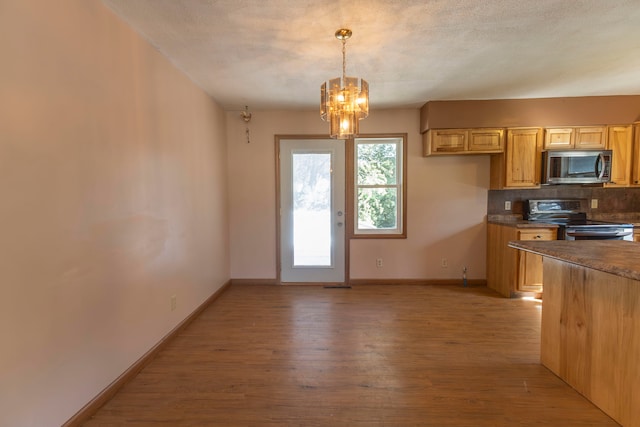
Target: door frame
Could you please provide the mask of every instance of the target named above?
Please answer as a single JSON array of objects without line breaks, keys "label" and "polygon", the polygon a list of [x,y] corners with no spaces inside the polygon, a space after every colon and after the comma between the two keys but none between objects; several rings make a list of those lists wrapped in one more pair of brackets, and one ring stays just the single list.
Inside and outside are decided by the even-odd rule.
[{"label": "door frame", "polygon": [[[280,141],[291,139],[320,139],[325,140],[331,138],[327,135],[302,135],[298,134],[290,135],[287,134],[281,135],[276,134],[274,138],[275,154],[275,182],[276,230],[276,284],[283,285],[281,277],[281,208],[281,193],[280,189],[281,183],[280,169],[281,165],[280,152]],[[347,167],[347,157],[349,153],[348,146],[350,146],[346,140],[344,145],[345,153],[345,184],[344,217],[345,225],[349,224],[352,220],[351,212],[347,208],[346,199],[350,193]],[[344,282],[338,284],[347,286],[350,282],[349,271],[350,260],[349,233],[346,229],[344,235]],[[335,283],[307,282],[286,282],[287,285],[330,285]]]}]

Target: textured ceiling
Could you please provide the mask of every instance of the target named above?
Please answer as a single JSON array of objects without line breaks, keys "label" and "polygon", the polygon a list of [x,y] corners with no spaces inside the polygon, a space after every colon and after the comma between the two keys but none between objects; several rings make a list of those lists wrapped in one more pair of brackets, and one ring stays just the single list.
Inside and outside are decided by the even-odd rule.
[{"label": "textured ceiling", "polygon": [[571,96],[640,94],[640,0],[254,0],[101,0],[112,10],[135,29],[227,110],[256,109],[314,109],[319,105],[319,87],[324,81],[341,75],[341,44],[333,35],[341,27],[352,28],[353,36],[347,43],[347,74],[369,80],[372,109],[418,107],[431,100],[528,98]]}]

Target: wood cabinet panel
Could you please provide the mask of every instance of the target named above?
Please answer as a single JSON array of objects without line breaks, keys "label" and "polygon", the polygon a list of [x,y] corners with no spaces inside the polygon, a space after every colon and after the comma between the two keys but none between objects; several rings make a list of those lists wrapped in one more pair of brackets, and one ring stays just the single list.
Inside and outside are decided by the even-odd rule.
[{"label": "wood cabinet panel", "polygon": [[471,129],[469,132],[469,141],[468,150],[472,152],[502,152],[504,148],[504,129]]},{"label": "wood cabinet panel", "polygon": [[431,146],[431,153],[450,153],[466,151],[468,142],[468,131],[464,130],[430,130]]},{"label": "wood cabinet panel", "polygon": [[423,156],[444,155],[461,154],[466,155],[470,154],[499,153],[503,151],[504,147],[504,129],[497,128],[479,129],[432,129],[423,134]]},{"label": "wood cabinet panel", "polygon": [[640,304],[640,282],[547,257],[543,266],[546,286],[541,325],[541,362],[553,372],[623,426],[640,426],[638,414],[638,388],[640,384],[640,368],[637,360],[640,349]]},{"label": "wood cabinet panel", "polygon": [[[542,292],[543,288],[543,271],[542,256],[527,252],[522,251],[518,251],[517,256],[518,260],[517,263],[519,267],[518,273],[517,290],[521,291]],[[556,240],[557,236],[557,229],[528,229],[518,231],[518,240]]]},{"label": "wood cabinet panel", "polygon": [[631,179],[633,151],[633,127],[629,125],[627,126],[609,126],[608,131],[608,143],[607,148],[613,151],[611,170],[611,183],[605,185],[608,187],[627,186],[631,183]]},{"label": "wood cabinet panel", "polygon": [[634,186],[640,185],[640,123],[635,123],[633,127],[633,148],[632,169],[632,174],[630,180],[630,184]]},{"label": "wood cabinet panel", "polygon": [[540,183],[540,155],[541,129],[537,128],[524,128],[522,129],[508,129],[505,151],[506,159],[505,166],[506,170],[504,187],[537,187]]},{"label": "wood cabinet panel", "polygon": [[572,149],[574,146],[574,132],[573,128],[546,128],[544,135],[544,149]]},{"label": "wood cabinet panel", "polygon": [[555,240],[557,235],[557,228],[535,228],[519,229],[515,227],[489,223],[488,227],[487,246],[487,286],[506,297],[516,296],[520,292],[542,292],[543,287],[542,280],[542,257],[534,254],[516,250],[508,247],[509,241],[518,240]]},{"label": "wood cabinet panel", "polygon": [[544,145],[544,150],[587,149],[605,149],[607,140],[607,126],[586,126],[584,127],[550,128],[545,128]]},{"label": "wood cabinet panel", "polygon": [[598,126],[596,127],[581,127],[575,128],[575,149],[603,149],[606,147],[607,139],[607,126]]}]

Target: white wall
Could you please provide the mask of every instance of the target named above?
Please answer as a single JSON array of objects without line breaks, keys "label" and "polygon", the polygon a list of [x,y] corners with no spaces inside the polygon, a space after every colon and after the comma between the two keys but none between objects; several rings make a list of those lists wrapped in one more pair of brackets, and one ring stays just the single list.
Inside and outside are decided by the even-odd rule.
[{"label": "white wall", "polygon": [[[221,108],[98,1],[76,0],[47,1],[18,0],[0,3],[0,198],[0,339],[0,426],[59,426],[79,410],[229,279],[226,145],[225,116]],[[177,310],[170,310],[170,295],[177,295]]]},{"label": "white wall", "polygon": [[[467,266],[469,279],[485,279],[486,230],[485,221],[489,180],[489,156],[422,157],[422,144],[419,130],[419,109],[372,111],[369,117],[361,122],[361,133],[408,133],[408,239],[355,239],[351,241],[351,260],[350,277],[356,279],[462,279],[462,266]],[[298,112],[294,111],[264,112],[254,111],[250,125],[251,143],[246,144],[245,125],[238,112],[227,112],[231,229],[231,277],[239,279],[272,279],[276,277],[275,252],[275,161],[274,134],[328,134],[328,125],[320,119],[317,111]],[[375,258],[383,258],[384,268],[376,268]],[[443,270],[440,265],[443,257],[448,259],[449,267]]]}]

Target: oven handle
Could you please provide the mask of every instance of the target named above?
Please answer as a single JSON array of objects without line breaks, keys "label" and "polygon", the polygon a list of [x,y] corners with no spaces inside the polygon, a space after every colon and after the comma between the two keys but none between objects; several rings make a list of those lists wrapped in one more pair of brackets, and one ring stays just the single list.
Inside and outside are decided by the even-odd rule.
[{"label": "oven handle", "polygon": [[575,231],[567,230],[566,235],[574,237],[625,237],[631,235],[634,231],[617,231],[613,232],[583,231]]}]

